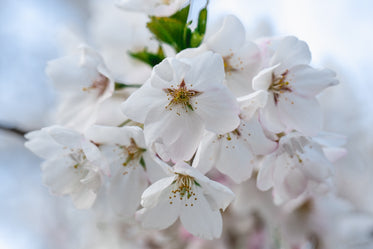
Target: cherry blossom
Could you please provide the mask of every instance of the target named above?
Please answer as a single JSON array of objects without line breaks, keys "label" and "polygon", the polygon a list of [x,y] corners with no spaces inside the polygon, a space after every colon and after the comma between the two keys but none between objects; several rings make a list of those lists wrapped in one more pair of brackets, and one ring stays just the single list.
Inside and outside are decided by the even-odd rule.
[{"label": "cherry blossom", "polygon": [[273,187],[274,200],[276,204],[282,204],[286,202],[299,197],[302,195],[303,199],[311,193],[323,193],[329,188],[330,178],[333,174],[334,170],[332,165],[323,152],[322,147],[310,138],[296,132],[281,137],[279,141],[279,148],[274,152],[264,157],[259,170],[257,182],[258,189],[265,191]]},{"label": "cherry blossom", "polygon": [[131,217],[137,209],[140,203],[141,195],[148,185],[148,177],[153,181],[157,180],[165,175],[162,170],[153,159],[146,147],[143,135],[142,129],[134,126],[126,127],[92,126],[86,131],[86,136],[96,144],[98,144],[101,152],[110,168],[108,183],[108,199],[114,211],[124,217]]},{"label": "cherry blossom", "polygon": [[114,83],[99,54],[89,47],[84,46],[79,48],[77,53],[53,60],[48,62],[46,72],[49,77],[59,96],[58,109],[56,115],[56,123],[82,131],[95,122],[97,109],[100,103],[112,95],[114,88]]},{"label": "cherry blossom", "polygon": [[310,52],[306,43],[294,37],[286,37],[278,40],[272,40],[268,42],[268,48],[272,53],[268,52],[269,58],[263,59],[269,63],[253,80],[253,90],[266,90],[269,96],[266,106],[261,110],[260,117],[262,124],[271,131],[277,133],[295,130],[302,132],[307,135],[314,135],[321,129],[322,123],[322,113],[318,102],[315,96],[324,89],[338,83],[335,77],[335,73],[327,69],[317,70],[308,65],[311,58]]},{"label": "cherry blossom", "polygon": [[76,208],[81,209],[88,209],[93,205],[102,182],[102,172],[101,168],[102,161],[100,152],[97,147],[78,132],[59,126],[52,126],[28,133],[25,137],[29,140],[25,144],[26,147],[37,155],[45,159],[41,166],[43,173],[43,183],[47,186],[53,194],[62,195],[70,195]]},{"label": "cherry blossom", "polygon": [[154,68],[151,78],[138,90],[129,97],[122,105],[123,111],[130,119],[144,124],[144,132],[146,141],[148,145],[155,143],[159,144],[169,154],[171,159],[175,162],[182,160],[189,160],[195,152],[205,129],[221,134],[234,130],[239,124],[239,107],[234,97],[223,84],[224,76],[224,69],[222,57],[212,52],[206,52],[194,57],[185,57],[167,58]]},{"label": "cherry blossom", "polygon": [[143,226],[149,228],[163,229],[168,227],[174,223],[179,218],[185,229],[194,235],[207,239],[211,239],[219,237],[222,231],[222,218],[220,213],[220,209],[225,210],[234,197],[234,194],[225,186],[209,179],[194,168],[183,162],[178,162],[169,173],[169,177],[164,178],[156,182],[143,192],[141,204],[145,209],[140,210],[139,217]]}]

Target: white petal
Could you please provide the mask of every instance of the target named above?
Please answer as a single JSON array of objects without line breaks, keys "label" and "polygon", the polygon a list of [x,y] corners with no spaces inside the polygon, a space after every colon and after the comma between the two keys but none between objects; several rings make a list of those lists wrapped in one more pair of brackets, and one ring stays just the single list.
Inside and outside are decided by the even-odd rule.
[{"label": "white petal", "polygon": [[321,130],[322,122],[322,114],[321,109],[319,104],[315,98],[304,98],[293,93],[281,93],[278,102],[278,111],[281,116],[282,122],[287,126],[288,130],[294,129],[298,131],[302,132],[307,135],[314,135]]},{"label": "white petal", "polygon": [[289,70],[289,75],[288,73],[287,78],[292,88],[297,94],[308,97],[313,97],[318,94],[323,90],[328,87],[338,84],[338,80],[335,78],[335,74],[333,71],[326,69],[322,70],[318,70],[311,67],[307,65],[297,65]]},{"label": "white petal", "polygon": [[301,64],[309,64],[311,58],[311,54],[307,44],[303,41],[298,40],[296,37],[288,36],[273,42],[275,52],[271,60],[271,65],[275,65],[280,63],[282,65],[278,69],[281,73],[290,68],[296,65]]},{"label": "white petal", "polygon": [[116,174],[111,177],[109,184],[109,199],[113,209],[116,213],[124,217],[128,217],[133,216],[140,204],[141,196],[143,192],[146,188],[148,184],[144,174],[143,170],[140,165],[139,165],[132,169],[129,169],[127,174],[123,173],[125,168],[122,165],[123,171],[119,170]]},{"label": "white petal", "polygon": [[[201,181],[199,182],[202,187],[204,191],[204,195],[209,204],[211,209],[215,211],[216,210],[222,209],[224,211],[233,200],[235,196],[233,192],[227,187],[215,181],[210,180],[208,181]],[[202,179],[196,179],[198,180],[196,181],[200,180]]]},{"label": "white petal", "polygon": [[24,137],[30,141],[25,142],[25,147],[26,147],[31,151],[40,157],[45,158],[43,159],[51,158],[55,157],[59,155],[64,154],[63,146],[59,144],[53,139],[51,138],[45,129],[44,127],[42,130],[35,131],[27,133]]},{"label": "white petal", "polygon": [[257,91],[260,90],[262,90],[267,91],[270,86],[272,83],[273,78],[274,70],[279,67],[279,64],[277,64],[273,66],[262,70],[253,78],[252,83],[252,88]]},{"label": "white petal", "polygon": [[274,177],[273,173],[275,165],[276,154],[272,153],[264,158],[259,169],[259,170],[257,178],[257,186],[259,190],[265,191],[269,190],[273,185],[273,177]]},{"label": "white petal", "polygon": [[252,151],[255,155],[266,155],[274,151],[277,147],[277,143],[267,138],[265,134],[264,133],[263,129],[259,122],[257,118],[253,117],[251,120],[247,121],[242,121],[242,122],[239,128],[238,128],[241,134],[243,140],[244,140],[249,144]]},{"label": "white petal", "polygon": [[89,161],[93,162],[101,159],[101,155],[100,150],[97,148],[98,147],[89,141],[84,139],[81,142],[81,146],[84,153]]},{"label": "white petal", "polygon": [[190,205],[186,206],[181,205],[181,211],[180,218],[181,222],[187,231],[196,236],[200,237],[204,239],[212,239],[220,237],[222,230],[222,220],[221,215],[219,210],[212,211],[209,206],[208,202],[206,200],[202,195],[198,195],[198,199],[193,202],[193,206]]},{"label": "white petal", "polygon": [[154,159],[155,155],[153,156],[150,155],[151,152],[148,152],[148,151],[143,154],[143,158],[145,162],[146,168],[146,173],[150,182],[153,183],[159,180],[168,176],[167,171],[166,173],[165,167],[170,168],[170,166],[164,163],[160,164],[159,162],[160,160],[157,161],[157,163]]},{"label": "white petal", "polygon": [[195,100],[199,103],[195,105],[195,112],[204,120],[206,129],[213,132],[220,134],[224,134],[233,130],[238,126],[240,121],[239,116],[239,109],[238,104],[233,95],[229,91],[226,87],[222,86],[221,87],[217,87],[196,97]]},{"label": "white petal", "polygon": [[237,100],[240,106],[241,110],[241,111],[240,115],[241,119],[248,120],[252,118],[259,108],[263,108],[267,104],[268,98],[270,94],[266,91],[262,90],[258,90],[253,93],[237,98]]},{"label": "white petal", "polygon": [[[117,144],[129,146],[131,142],[130,139],[136,137],[143,137],[143,133],[141,127],[131,126],[118,127],[106,126],[94,125],[89,128],[85,133],[86,137],[96,143],[101,144]],[[142,146],[139,143],[138,146]]]},{"label": "white petal", "polygon": [[202,92],[209,91],[207,90],[216,86],[222,85],[224,78],[224,65],[222,57],[218,54],[207,51],[195,57],[191,58],[186,58],[183,60],[192,65],[190,69],[185,76],[185,82],[187,86],[191,86],[192,89]]},{"label": "white petal", "polygon": [[279,133],[285,131],[286,127],[283,122],[284,121],[281,120],[285,118],[281,116],[280,115],[278,108],[275,104],[274,99],[272,94],[268,95],[268,100],[266,106],[262,109],[260,110],[259,115],[259,119],[264,128],[274,133]]},{"label": "white petal", "polygon": [[295,168],[289,172],[285,178],[284,183],[286,189],[290,196],[294,198],[298,196],[303,193],[306,189],[308,181],[304,175],[300,170]]},{"label": "white petal", "polygon": [[148,80],[141,88],[136,91],[121,105],[123,113],[128,117],[133,120],[137,122],[144,123],[147,115],[150,109],[154,106],[165,106],[168,104],[166,94],[160,89],[155,88],[151,86],[150,82]]},{"label": "white petal", "polygon": [[69,157],[64,157],[60,158],[56,158],[45,161],[42,165],[43,175],[42,173],[43,183],[49,187],[52,193],[61,195],[68,194],[75,190],[75,189],[79,187],[80,183],[80,175],[75,173],[73,166],[76,163]]},{"label": "white petal", "polygon": [[162,201],[161,199],[162,195],[169,194],[167,193],[171,192],[170,188],[169,188],[174,180],[175,180],[175,176],[170,177],[164,178],[156,182],[147,188],[143,193],[141,199],[141,205],[146,208],[150,209],[155,207],[158,203]]},{"label": "white petal", "polygon": [[333,163],[337,161],[346,155],[348,152],[345,148],[333,147],[329,147],[327,148],[323,148],[323,151],[326,157],[329,161]]},{"label": "white petal", "polygon": [[184,62],[178,59],[174,58],[167,58],[159,64],[154,67],[152,75],[150,81],[153,87],[161,89],[173,88],[177,88],[177,87],[182,81],[187,73],[189,73],[191,66]]},{"label": "white petal", "polygon": [[206,43],[209,49],[210,49],[223,55],[224,56],[237,49],[242,46],[245,40],[245,29],[243,25],[238,18],[232,15],[227,15],[224,19],[222,27],[218,30],[219,31],[207,39]]},{"label": "white petal", "polygon": [[49,127],[48,132],[49,135],[58,143],[64,146],[75,149],[79,148],[81,145],[81,141],[83,140],[83,136],[79,133],[75,131],[62,127],[56,126],[52,126],[54,127]]},{"label": "white petal", "polygon": [[217,156],[219,152],[219,143],[217,139],[217,135],[211,132],[206,132],[198,148],[197,152],[193,161],[193,167],[194,167],[199,170],[202,174],[206,174],[207,172],[211,170],[216,160]]},{"label": "white petal", "polygon": [[[174,223],[179,216],[180,212],[180,201],[174,201],[171,204],[167,194],[167,196],[162,196],[165,198],[160,199],[158,203],[150,208],[146,208],[142,210],[142,214],[140,218],[143,227],[153,229],[163,229],[168,227]],[[169,187],[163,192],[170,194],[171,192],[171,187]]]},{"label": "white petal", "polygon": [[216,168],[221,172],[229,176],[235,183],[239,183],[250,178],[254,165],[254,156],[251,151],[247,143],[241,139],[237,139],[235,135],[231,134],[231,140],[227,140],[225,136],[219,140],[220,144],[220,152],[216,162]]},{"label": "white petal", "polygon": [[82,184],[79,189],[71,194],[71,197],[75,207],[78,209],[87,209],[91,208],[94,203],[96,199],[97,195],[94,191],[88,188],[85,188]]},{"label": "white petal", "polygon": [[183,160],[188,160],[192,157],[196,150],[203,134],[203,123],[199,116],[192,111],[186,113],[183,109],[178,116],[176,109],[171,111],[164,108],[154,108],[149,114],[145,121],[144,133],[147,144],[150,145],[155,142],[157,142],[164,145],[172,160],[176,161]]}]

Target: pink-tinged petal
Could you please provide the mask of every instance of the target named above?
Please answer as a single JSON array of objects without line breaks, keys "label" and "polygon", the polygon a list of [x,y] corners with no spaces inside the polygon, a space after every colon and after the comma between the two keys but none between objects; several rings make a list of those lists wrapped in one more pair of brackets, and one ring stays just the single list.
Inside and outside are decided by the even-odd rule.
[{"label": "pink-tinged petal", "polygon": [[172,160],[176,161],[185,160],[189,160],[195,152],[203,135],[203,122],[199,116],[194,112],[190,110],[187,114],[182,108],[178,116],[177,110],[170,110],[162,108],[155,108],[150,111],[145,121],[144,133],[147,144],[150,145],[155,142],[162,144],[165,146],[164,148],[168,153]]},{"label": "pink-tinged petal", "polygon": [[278,112],[282,121],[286,126],[288,130],[296,130],[302,132],[307,135],[314,135],[318,133],[321,129],[322,123],[322,112],[320,106],[318,102],[315,98],[304,98],[293,93],[281,93],[277,104]]},{"label": "pink-tinged petal", "polygon": [[311,54],[307,44],[303,41],[298,40],[296,37],[288,36],[281,39],[271,41],[273,45],[272,45],[275,52],[271,59],[270,63],[271,65],[282,64],[276,69],[279,74],[283,73],[286,69],[290,69],[292,67],[296,65],[303,64],[309,64],[311,58]]},{"label": "pink-tinged petal", "polygon": [[327,148],[323,148],[323,151],[326,157],[329,161],[333,163],[337,161],[347,155],[348,151],[344,148],[336,147],[329,147]]},{"label": "pink-tinged petal", "polygon": [[193,161],[193,167],[194,167],[203,174],[205,174],[212,169],[213,166],[216,160],[217,156],[219,152],[219,143],[217,139],[217,135],[211,132],[206,132],[197,150],[197,152]]},{"label": "pink-tinged petal", "polygon": [[216,161],[216,168],[222,173],[229,176],[235,183],[240,183],[246,180],[251,177],[252,171],[254,167],[254,156],[251,151],[247,143],[241,138],[237,139],[232,133],[230,141],[225,136],[219,140],[220,144],[220,152]]},{"label": "pink-tinged petal", "polygon": [[297,65],[289,70],[289,73],[286,78],[289,82],[292,89],[298,94],[307,97],[313,97],[320,93],[324,89],[331,86],[336,85],[340,82],[335,78],[335,74],[333,71],[326,69],[321,70],[315,69],[307,65]]},{"label": "pink-tinged petal", "polygon": [[[170,203],[168,196],[162,196],[156,204],[151,207],[140,210],[141,212],[140,219],[143,227],[151,229],[164,229],[168,227],[174,223],[179,216],[180,212],[180,201],[175,200],[174,202]],[[170,187],[163,191],[169,195],[171,192],[171,187]]]},{"label": "pink-tinged petal", "polygon": [[279,67],[279,64],[277,64],[273,66],[262,70],[253,78],[252,83],[252,88],[257,91],[260,90],[262,90],[267,91],[271,84],[272,84],[274,71],[275,70]]},{"label": "pink-tinged petal", "polygon": [[286,130],[286,126],[284,124],[282,120],[283,118],[280,114],[278,108],[275,104],[274,99],[272,94],[268,95],[268,99],[267,103],[265,107],[259,111],[259,120],[263,127],[264,128],[274,133],[278,133],[282,132]]},{"label": "pink-tinged petal", "polygon": [[[141,199],[141,205],[146,208],[150,209],[154,208],[157,204],[158,203],[162,201],[162,196],[164,197],[170,193],[171,193],[171,185],[174,180],[175,180],[175,176],[170,177],[164,178],[156,182],[147,188],[143,193]],[[168,197],[167,197],[163,199],[167,199],[168,201]]]},{"label": "pink-tinged petal", "polygon": [[261,125],[256,117],[254,117],[248,121],[242,121],[242,123],[239,128],[243,141],[244,140],[249,144],[252,151],[255,155],[266,155],[274,151],[277,147],[277,143],[267,138],[265,134]]},{"label": "pink-tinged petal", "polygon": [[[224,78],[224,63],[222,57],[218,54],[214,53],[210,51],[207,51],[195,57],[191,58],[179,58],[192,66],[186,74],[184,79],[187,87],[189,90],[189,87],[194,90],[202,92],[210,91],[211,87],[213,89],[218,86],[222,85]],[[203,93],[199,96],[204,95]]]},{"label": "pink-tinged petal", "polygon": [[181,211],[180,218],[181,222],[187,231],[194,235],[204,239],[209,239],[209,240],[220,237],[222,230],[222,220],[221,215],[219,210],[213,211],[211,210],[207,201],[201,193],[197,195],[198,199],[193,202],[193,206],[189,205],[187,206],[181,204]]},{"label": "pink-tinged petal", "polygon": [[315,136],[311,139],[316,142],[322,146],[331,147],[338,147],[342,146],[346,144],[347,140],[346,136],[330,132],[322,131]]},{"label": "pink-tinged petal", "polygon": [[155,106],[167,106],[168,104],[166,94],[163,90],[152,87],[149,81],[140,88],[132,94],[130,96],[126,101],[122,103],[121,107],[124,114],[129,118],[137,122],[144,123],[149,111]]},{"label": "pink-tinged petal", "polygon": [[135,214],[136,211],[140,204],[141,196],[143,192],[146,188],[148,184],[142,168],[139,164],[135,167],[126,171],[129,173],[123,173],[125,168],[122,166],[123,170],[119,170],[116,174],[111,177],[109,184],[109,200],[114,211],[118,214],[124,217],[129,217]]},{"label": "pink-tinged petal", "polygon": [[223,56],[229,55],[233,51],[239,48],[244,44],[245,40],[245,29],[243,25],[238,18],[232,15],[227,15],[224,19],[222,27],[213,35],[208,38],[206,42],[207,47],[215,52],[219,53]]},{"label": "pink-tinged petal", "polygon": [[234,97],[225,86],[220,86],[209,90],[210,91],[200,95],[195,98],[195,100],[198,104],[195,105],[195,112],[203,119],[205,124],[205,128],[210,131],[214,132],[218,134],[224,134],[233,130],[238,126],[240,121],[239,116],[239,107],[237,102]]}]

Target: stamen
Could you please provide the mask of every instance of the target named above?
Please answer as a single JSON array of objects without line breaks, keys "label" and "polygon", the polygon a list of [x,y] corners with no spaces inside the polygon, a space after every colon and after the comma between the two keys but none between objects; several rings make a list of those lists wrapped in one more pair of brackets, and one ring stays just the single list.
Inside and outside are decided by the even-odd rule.
[{"label": "stamen", "polygon": [[289,82],[285,80],[288,73],[288,70],[285,71],[285,72],[281,74],[281,76],[276,78],[274,74],[272,74],[272,83],[269,88],[268,90],[273,92],[274,100],[276,106],[278,103],[280,94],[281,94],[287,91],[290,92],[292,92],[292,90],[289,86]]}]

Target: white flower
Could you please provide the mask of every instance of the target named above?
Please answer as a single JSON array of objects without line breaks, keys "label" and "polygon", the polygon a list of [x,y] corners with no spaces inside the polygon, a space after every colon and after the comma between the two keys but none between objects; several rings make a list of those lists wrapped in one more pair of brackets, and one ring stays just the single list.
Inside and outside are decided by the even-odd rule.
[{"label": "white flower", "polygon": [[267,67],[258,74],[253,80],[253,90],[266,90],[269,96],[267,104],[262,110],[260,114],[260,118],[263,125],[269,130],[275,133],[286,132],[296,130],[304,133],[308,135],[314,135],[321,129],[322,121],[322,113],[318,102],[315,97],[319,93],[327,87],[337,84],[334,72],[326,69],[322,70],[318,70],[313,68],[308,65],[311,58],[307,44],[294,37],[285,37],[285,38],[268,42],[268,50],[272,49],[273,53],[267,53],[271,56],[266,59],[268,63]]},{"label": "white flower", "polygon": [[279,148],[271,154],[264,157],[258,174],[257,185],[259,189],[265,191],[273,187],[274,200],[276,204],[281,204],[297,198],[301,196],[304,200],[309,194],[325,192],[328,187],[330,178],[334,171],[332,165],[323,153],[322,147],[310,138],[304,136],[296,132],[280,137]]},{"label": "white flower", "polygon": [[93,50],[87,47],[81,47],[78,53],[50,61],[47,66],[46,71],[60,97],[59,102],[58,110],[56,114],[56,123],[80,130],[83,130],[95,122],[97,109],[99,104],[106,99],[110,97],[114,89],[114,83],[104,65],[101,57]]},{"label": "white flower", "polygon": [[211,239],[219,237],[222,231],[222,218],[220,213],[220,209],[225,209],[234,198],[234,194],[225,186],[213,181],[202,175],[199,171],[183,162],[175,164],[169,177],[161,179],[149,187],[143,194],[141,203],[144,208],[141,212],[140,218],[143,226],[147,228],[163,229],[168,227],[174,223],[179,217],[185,229],[194,235],[207,239]]},{"label": "white flower", "polygon": [[189,160],[195,152],[205,129],[221,134],[234,130],[239,124],[239,107],[233,96],[223,84],[224,76],[224,69],[222,57],[209,51],[195,57],[187,58],[183,57],[167,58],[154,68],[151,78],[147,83],[128,98],[122,105],[124,113],[131,119],[144,124],[145,139],[148,145],[155,143],[162,145],[164,150],[168,152],[173,161]]},{"label": "white flower", "polygon": [[228,15],[224,19],[222,26],[218,31],[206,39],[206,40],[201,47],[205,47],[207,49],[218,53],[223,57],[226,76],[226,83],[230,90],[237,96],[242,96],[252,92],[252,79],[259,71],[261,64],[261,60],[260,51],[256,44],[252,42],[246,41],[246,33],[244,27],[238,18],[232,15]]},{"label": "white flower", "polygon": [[211,132],[206,133],[198,149],[194,161],[196,168],[203,173],[207,172],[214,166],[221,172],[227,175],[237,183],[249,179],[257,162],[256,155],[266,155],[274,151],[277,146],[277,143],[267,138],[264,133],[257,116],[255,112],[261,102],[267,98],[265,92],[258,92],[245,97],[241,98],[239,102],[241,107],[240,124],[236,129],[231,132],[223,134],[215,134]]},{"label": "white flower", "polygon": [[78,132],[58,126],[51,126],[24,135],[29,141],[25,143],[25,146],[37,155],[45,159],[41,167],[43,172],[43,183],[48,186],[53,194],[62,195],[70,195],[77,209],[86,209],[91,207],[96,199],[97,193],[101,185],[101,172],[100,168],[101,160],[100,152],[97,147],[82,136]]},{"label": "white flower", "polygon": [[157,16],[169,16],[173,14],[180,9],[185,2],[187,2],[187,0],[118,0],[117,2],[117,6],[126,10],[139,11],[144,12],[147,14]]},{"label": "white flower", "polygon": [[165,175],[160,167],[151,157],[150,153],[146,148],[142,130],[138,127],[133,126],[128,127],[91,126],[86,132],[86,136],[95,143],[99,145],[99,148],[107,162],[110,167],[110,178],[108,182],[108,199],[114,211],[124,217],[128,218],[132,216],[138,208],[140,203],[141,195],[148,185],[148,176],[151,181],[157,180]]}]

